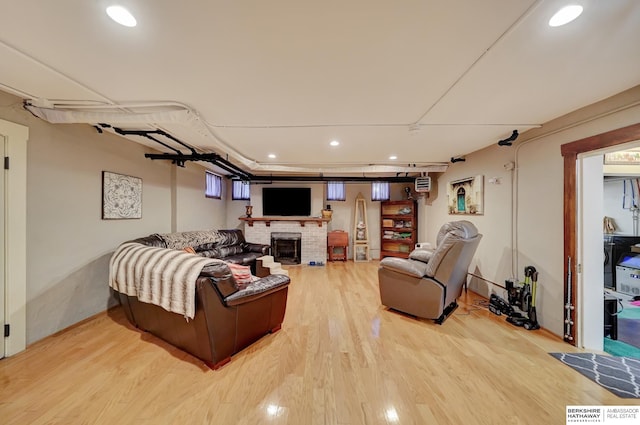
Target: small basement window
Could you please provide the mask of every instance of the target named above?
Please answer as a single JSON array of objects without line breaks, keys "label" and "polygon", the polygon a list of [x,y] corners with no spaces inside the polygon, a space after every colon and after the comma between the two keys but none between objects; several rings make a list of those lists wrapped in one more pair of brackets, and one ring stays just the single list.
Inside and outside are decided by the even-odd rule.
[{"label": "small basement window", "polygon": [[345,183],[341,181],[328,181],[327,184],[327,201],[345,201],[346,199]]},{"label": "small basement window", "polygon": [[388,201],[390,198],[390,187],[389,182],[372,182],[372,192],[371,197],[372,201]]},{"label": "small basement window", "polygon": [[208,198],[221,199],[222,191],[222,179],[219,175],[206,171],[206,185],[205,196]]},{"label": "small basement window", "polygon": [[250,200],[250,183],[246,181],[238,180],[232,180],[232,200]]}]

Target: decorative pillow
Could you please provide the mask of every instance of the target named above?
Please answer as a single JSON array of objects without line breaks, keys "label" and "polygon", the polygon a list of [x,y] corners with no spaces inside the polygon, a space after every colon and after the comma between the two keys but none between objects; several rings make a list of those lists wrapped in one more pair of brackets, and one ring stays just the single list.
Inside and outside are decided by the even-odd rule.
[{"label": "decorative pillow", "polygon": [[186,247],[182,249],[184,250],[184,251],[192,254],[196,254],[196,252],[194,248],[189,246]]},{"label": "decorative pillow", "polygon": [[249,266],[245,266],[233,263],[227,263],[237,284],[239,289],[243,289],[252,282],[252,278],[251,271]]}]

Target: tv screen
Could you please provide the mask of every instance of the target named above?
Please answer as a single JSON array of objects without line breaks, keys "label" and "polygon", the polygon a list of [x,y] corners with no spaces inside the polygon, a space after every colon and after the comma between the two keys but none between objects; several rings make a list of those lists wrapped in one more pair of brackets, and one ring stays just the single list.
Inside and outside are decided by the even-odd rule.
[{"label": "tv screen", "polygon": [[264,187],[262,193],[263,211],[263,215],[268,216],[311,216],[311,188],[286,188]]}]

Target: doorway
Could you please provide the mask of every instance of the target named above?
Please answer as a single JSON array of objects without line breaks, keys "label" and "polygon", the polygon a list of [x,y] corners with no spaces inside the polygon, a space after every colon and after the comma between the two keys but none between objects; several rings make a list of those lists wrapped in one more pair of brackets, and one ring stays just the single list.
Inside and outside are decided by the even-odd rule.
[{"label": "doorway", "polygon": [[26,209],[26,196],[27,190],[26,175],[28,128],[24,126],[0,119],[0,142],[4,166],[2,171],[0,205],[1,216],[0,227],[0,262],[1,266],[0,283],[0,291],[2,295],[1,311],[2,329],[4,336],[0,351],[1,357],[10,356],[24,350],[26,346]]},{"label": "doorway", "polygon": [[640,147],[640,141],[636,141],[605,152],[603,173],[604,189],[603,208],[606,226],[603,238],[603,247],[605,255],[604,264],[605,303],[604,312],[605,328],[604,351],[614,355],[624,355],[637,356],[640,352],[640,286],[640,242]]},{"label": "doorway", "polygon": [[[2,224],[0,227],[0,325],[1,325],[0,329],[4,332],[7,323],[5,310],[6,286],[5,241],[5,190],[6,170],[0,174],[0,223]],[[6,137],[0,133],[0,154],[3,158],[6,157],[5,150],[8,142]],[[5,358],[5,345],[4,343],[0,345],[0,358]],[[4,334],[6,337],[6,332]]]},{"label": "doorway", "polygon": [[[564,290],[565,322],[572,324],[567,329],[564,336],[565,341],[578,346],[577,337],[581,338],[579,345],[584,346],[584,341],[590,339],[594,330],[582,325],[586,316],[584,311],[588,311],[593,315],[597,311],[601,322],[603,309],[601,292],[599,297],[585,296],[583,288],[577,286],[579,272],[582,277],[582,252],[579,258],[579,239],[583,236],[579,227],[578,212],[578,156],[631,142],[640,139],[640,123],[593,136],[562,145],[561,151],[564,161],[564,280],[566,284]],[[603,266],[600,262],[600,269],[602,274]],[[578,329],[584,333],[579,335]],[[593,305],[593,301],[600,304]]]}]

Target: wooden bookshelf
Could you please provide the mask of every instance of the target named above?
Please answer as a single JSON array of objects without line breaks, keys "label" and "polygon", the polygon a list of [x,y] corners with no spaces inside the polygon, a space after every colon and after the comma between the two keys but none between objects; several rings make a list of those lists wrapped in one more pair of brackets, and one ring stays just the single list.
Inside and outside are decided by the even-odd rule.
[{"label": "wooden bookshelf", "polygon": [[404,201],[389,201],[381,203],[381,258],[390,256],[408,258],[409,253],[414,250],[417,239],[417,205],[415,201],[411,200]]}]

